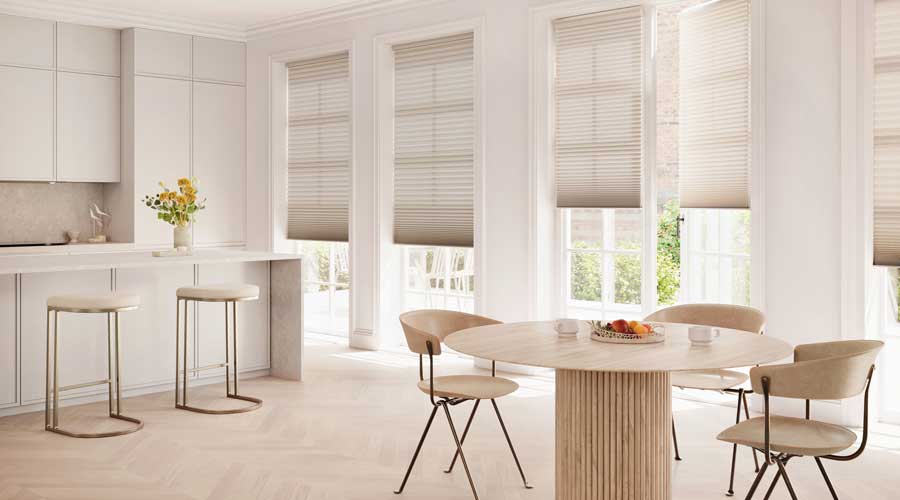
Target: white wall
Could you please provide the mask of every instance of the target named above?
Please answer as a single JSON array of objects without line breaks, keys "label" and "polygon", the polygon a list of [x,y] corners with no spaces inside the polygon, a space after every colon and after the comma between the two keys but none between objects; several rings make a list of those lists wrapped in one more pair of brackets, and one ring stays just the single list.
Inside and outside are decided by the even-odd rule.
[{"label": "white wall", "polygon": [[[354,329],[368,330],[374,328],[374,145],[372,88],[373,42],[374,36],[476,17],[485,18],[485,67],[486,146],[485,271],[484,313],[505,320],[529,319],[528,261],[529,217],[528,115],[529,101],[529,2],[525,0],[462,0],[417,6],[397,13],[309,28],[248,43],[248,236],[251,247],[268,246],[268,151],[269,55],[354,39],[355,43],[356,87],[356,174],[357,190],[353,239]],[[768,0],[766,10],[766,70],[765,293],[770,333],[795,343],[839,337],[840,311],[840,0]],[[551,2],[531,1],[533,5]]]}]

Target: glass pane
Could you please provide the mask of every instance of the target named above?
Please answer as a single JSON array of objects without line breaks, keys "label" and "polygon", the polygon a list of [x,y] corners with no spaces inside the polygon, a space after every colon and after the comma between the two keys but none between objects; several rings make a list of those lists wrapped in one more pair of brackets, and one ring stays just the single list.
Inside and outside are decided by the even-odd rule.
[{"label": "glass pane", "polygon": [[347,243],[332,243],[334,246],[334,264],[335,282],[339,284],[349,285],[350,280],[349,257],[348,251],[349,251]]},{"label": "glass pane", "polygon": [[615,302],[619,304],[640,304],[641,292],[641,260],[639,255],[615,255],[615,273],[616,277],[615,290]]},{"label": "glass pane", "polygon": [[642,227],[642,212],[638,209],[615,209],[615,241],[616,249],[623,250],[634,250],[639,249],[642,239],[641,229]]},{"label": "glass pane", "polygon": [[658,304],[662,306],[674,305],[678,297],[681,278],[680,274],[681,266],[681,243],[678,229],[680,213],[677,200],[670,200],[665,206],[658,218],[657,239],[657,296]]},{"label": "glass pane", "polygon": [[603,209],[570,209],[570,248],[602,249],[603,245]]},{"label": "glass pane", "polygon": [[600,302],[602,296],[601,291],[603,259],[602,254],[596,253],[572,252],[570,256],[570,298],[576,300]]},{"label": "glass pane", "polygon": [[749,258],[741,258],[736,260],[733,272],[732,291],[734,302],[736,304],[750,306],[751,291],[750,287],[751,283],[751,262]]},{"label": "glass pane", "polygon": [[720,229],[719,233],[721,240],[721,248],[723,253],[730,253],[744,255],[749,255],[751,251],[750,244],[750,231],[751,227],[749,210],[723,210],[720,216]]}]

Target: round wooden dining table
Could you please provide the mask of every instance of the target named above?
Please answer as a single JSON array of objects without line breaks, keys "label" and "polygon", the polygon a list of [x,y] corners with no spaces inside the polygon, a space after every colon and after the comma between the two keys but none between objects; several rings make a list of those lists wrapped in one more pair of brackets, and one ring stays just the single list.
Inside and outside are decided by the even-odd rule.
[{"label": "round wooden dining table", "polygon": [[690,325],[671,323],[653,323],[664,327],[665,341],[661,343],[633,345],[611,344],[592,340],[588,323],[582,321],[577,335],[561,336],[553,330],[554,322],[523,322],[476,327],[453,333],[443,340],[448,347],[462,353],[489,360],[556,369],[555,414],[555,496],[557,500],[627,499],[644,500],[672,499],[671,412],[671,372],[742,367],[772,362],[791,356],[793,347],[783,341],[755,333],[721,328],[719,337],[707,345],[693,346],[687,337]]}]

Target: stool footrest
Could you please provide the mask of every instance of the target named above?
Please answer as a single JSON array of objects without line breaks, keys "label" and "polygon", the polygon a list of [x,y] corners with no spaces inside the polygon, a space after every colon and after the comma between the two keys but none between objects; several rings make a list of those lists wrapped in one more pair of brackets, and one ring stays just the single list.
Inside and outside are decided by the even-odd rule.
[{"label": "stool footrest", "polygon": [[[194,373],[207,370],[226,367],[230,367],[230,363],[218,363],[214,364],[201,367],[187,369],[187,373]],[[185,373],[182,369],[179,373]]]},{"label": "stool footrest", "polygon": [[109,384],[113,382],[111,379],[97,381],[71,385],[59,387],[59,392],[73,390],[88,387],[106,384]]}]

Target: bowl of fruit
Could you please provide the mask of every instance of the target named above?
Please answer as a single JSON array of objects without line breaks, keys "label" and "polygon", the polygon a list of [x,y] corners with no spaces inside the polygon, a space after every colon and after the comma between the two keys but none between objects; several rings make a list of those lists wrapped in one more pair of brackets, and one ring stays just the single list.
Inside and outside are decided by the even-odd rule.
[{"label": "bowl of fruit", "polygon": [[591,321],[592,331],[591,338],[601,342],[623,344],[647,344],[664,342],[665,338],[664,331],[661,325],[657,325],[650,323],[618,319],[613,321]]}]

